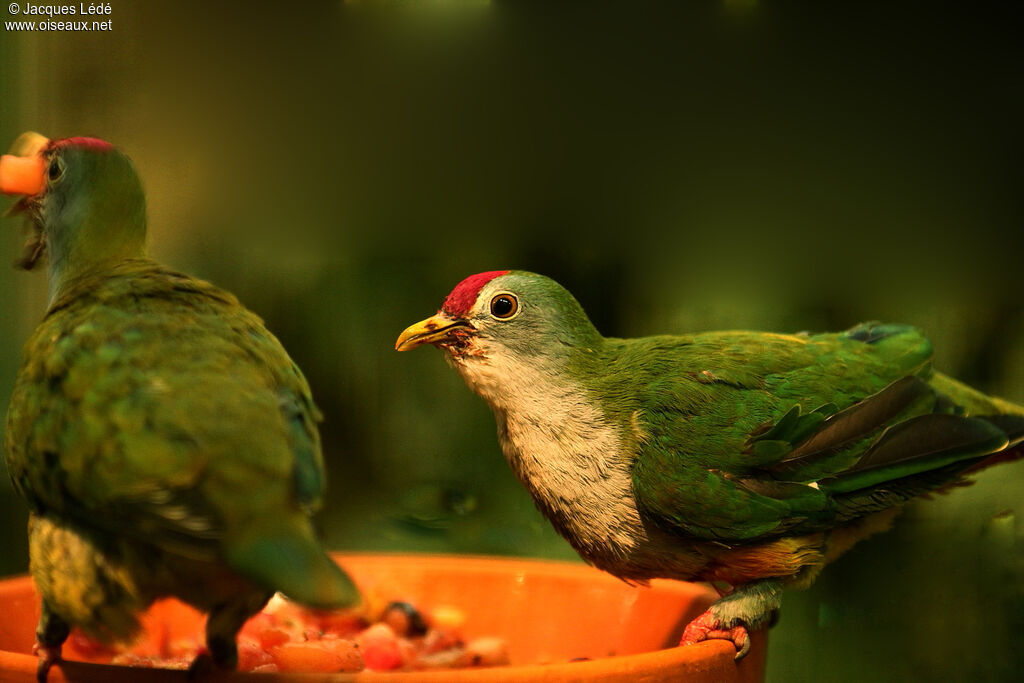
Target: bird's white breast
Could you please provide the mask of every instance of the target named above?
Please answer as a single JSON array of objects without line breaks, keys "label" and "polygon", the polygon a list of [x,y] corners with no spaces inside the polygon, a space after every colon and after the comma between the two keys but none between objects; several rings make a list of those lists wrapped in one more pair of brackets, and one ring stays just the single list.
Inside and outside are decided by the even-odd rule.
[{"label": "bird's white breast", "polygon": [[513,355],[481,355],[455,360],[456,366],[469,385],[490,404],[495,413],[504,452],[514,470],[533,495],[541,508],[574,544],[596,553],[623,557],[647,537],[633,495],[628,448],[614,428],[591,403],[583,388],[561,378],[556,382],[547,373]]}]

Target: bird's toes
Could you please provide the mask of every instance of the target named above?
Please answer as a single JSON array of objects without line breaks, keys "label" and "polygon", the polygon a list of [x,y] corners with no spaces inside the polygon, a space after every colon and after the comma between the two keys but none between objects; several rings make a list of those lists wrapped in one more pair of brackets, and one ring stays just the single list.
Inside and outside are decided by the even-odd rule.
[{"label": "bird's toes", "polygon": [[751,639],[745,626],[738,625],[729,630],[727,638],[733,642],[737,649],[735,659],[739,660],[745,657],[749,652],[751,645]]},{"label": "bird's toes", "polygon": [[747,628],[740,623],[727,628],[707,610],[697,618],[687,625],[680,642],[681,646],[692,645],[705,640],[716,639],[728,640],[733,643],[737,650],[736,659],[741,659],[747,655],[750,649],[750,638]]}]

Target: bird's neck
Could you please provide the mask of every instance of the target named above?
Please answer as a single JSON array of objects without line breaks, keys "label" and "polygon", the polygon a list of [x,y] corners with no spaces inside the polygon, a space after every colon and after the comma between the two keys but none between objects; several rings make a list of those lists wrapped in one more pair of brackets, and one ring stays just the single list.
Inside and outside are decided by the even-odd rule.
[{"label": "bird's neck", "polygon": [[147,226],[145,197],[138,183],[109,181],[89,188],[87,192],[72,193],[66,202],[45,202],[38,217],[39,226],[43,234],[48,264],[48,280],[51,305],[68,288],[69,284],[87,275],[103,273],[126,261],[144,257]]},{"label": "bird's neck", "polygon": [[631,489],[632,444],[601,411],[583,385],[565,375],[575,359],[564,357],[538,357],[522,358],[513,353],[489,353],[485,342],[478,352],[452,360],[468,385],[489,403],[495,415],[502,447],[512,468],[534,498],[541,510],[579,551],[593,560],[594,553],[625,553],[645,534]]},{"label": "bird's neck", "polygon": [[108,225],[102,232],[102,239],[95,237],[87,224],[79,230],[77,239],[60,246],[54,245],[55,240],[48,240],[48,274],[49,300],[51,305],[75,283],[87,278],[101,275],[117,268],[120,264],[145,257],[145,227],[127,226],[111,229]]}]

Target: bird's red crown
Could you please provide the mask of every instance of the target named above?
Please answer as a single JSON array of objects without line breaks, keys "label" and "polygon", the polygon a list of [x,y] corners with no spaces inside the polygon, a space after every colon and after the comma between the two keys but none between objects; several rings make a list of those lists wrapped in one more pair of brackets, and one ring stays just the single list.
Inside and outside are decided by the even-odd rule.
[{"label": "bird's red crown", "polygon": [[481,289],[490,281],[511,271],[507,270],[498,270],[479,273],[466,278],[455,287],[445,300],[441,310],[453,316],[464,316],[471,309],[477,298]]},{"label": "bird's red crown", "polygon": [[71,137],[63,139],[56,140],[51,143],[51,148],[70,147],[78,147],[94,151],[109,151],[113,149],[112,145],[104,140],[92,137]]}]

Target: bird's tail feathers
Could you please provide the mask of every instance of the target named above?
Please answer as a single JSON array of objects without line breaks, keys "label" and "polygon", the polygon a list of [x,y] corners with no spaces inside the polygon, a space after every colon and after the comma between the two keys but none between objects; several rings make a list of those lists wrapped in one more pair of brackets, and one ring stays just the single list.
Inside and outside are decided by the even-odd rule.
[{"label": "bird's tail feathers", "polygon": [[989,456],[972,465],[963,472],[964,475],[970,475],[998,464],[1015,461],[1024,458],[1024,443]]},{"label": "bird's tail feathers", "polygon": [[314,536],[310,527],[302,530],[286,529],[276,532],[252,534],[229,545],[225,550],[225,559],[235,570],[275,591],[279,591],[292,600],[307,606],[320,609],[332,609],[356,606],[361,602],[361,594],[350,576],[328,556]]}]

